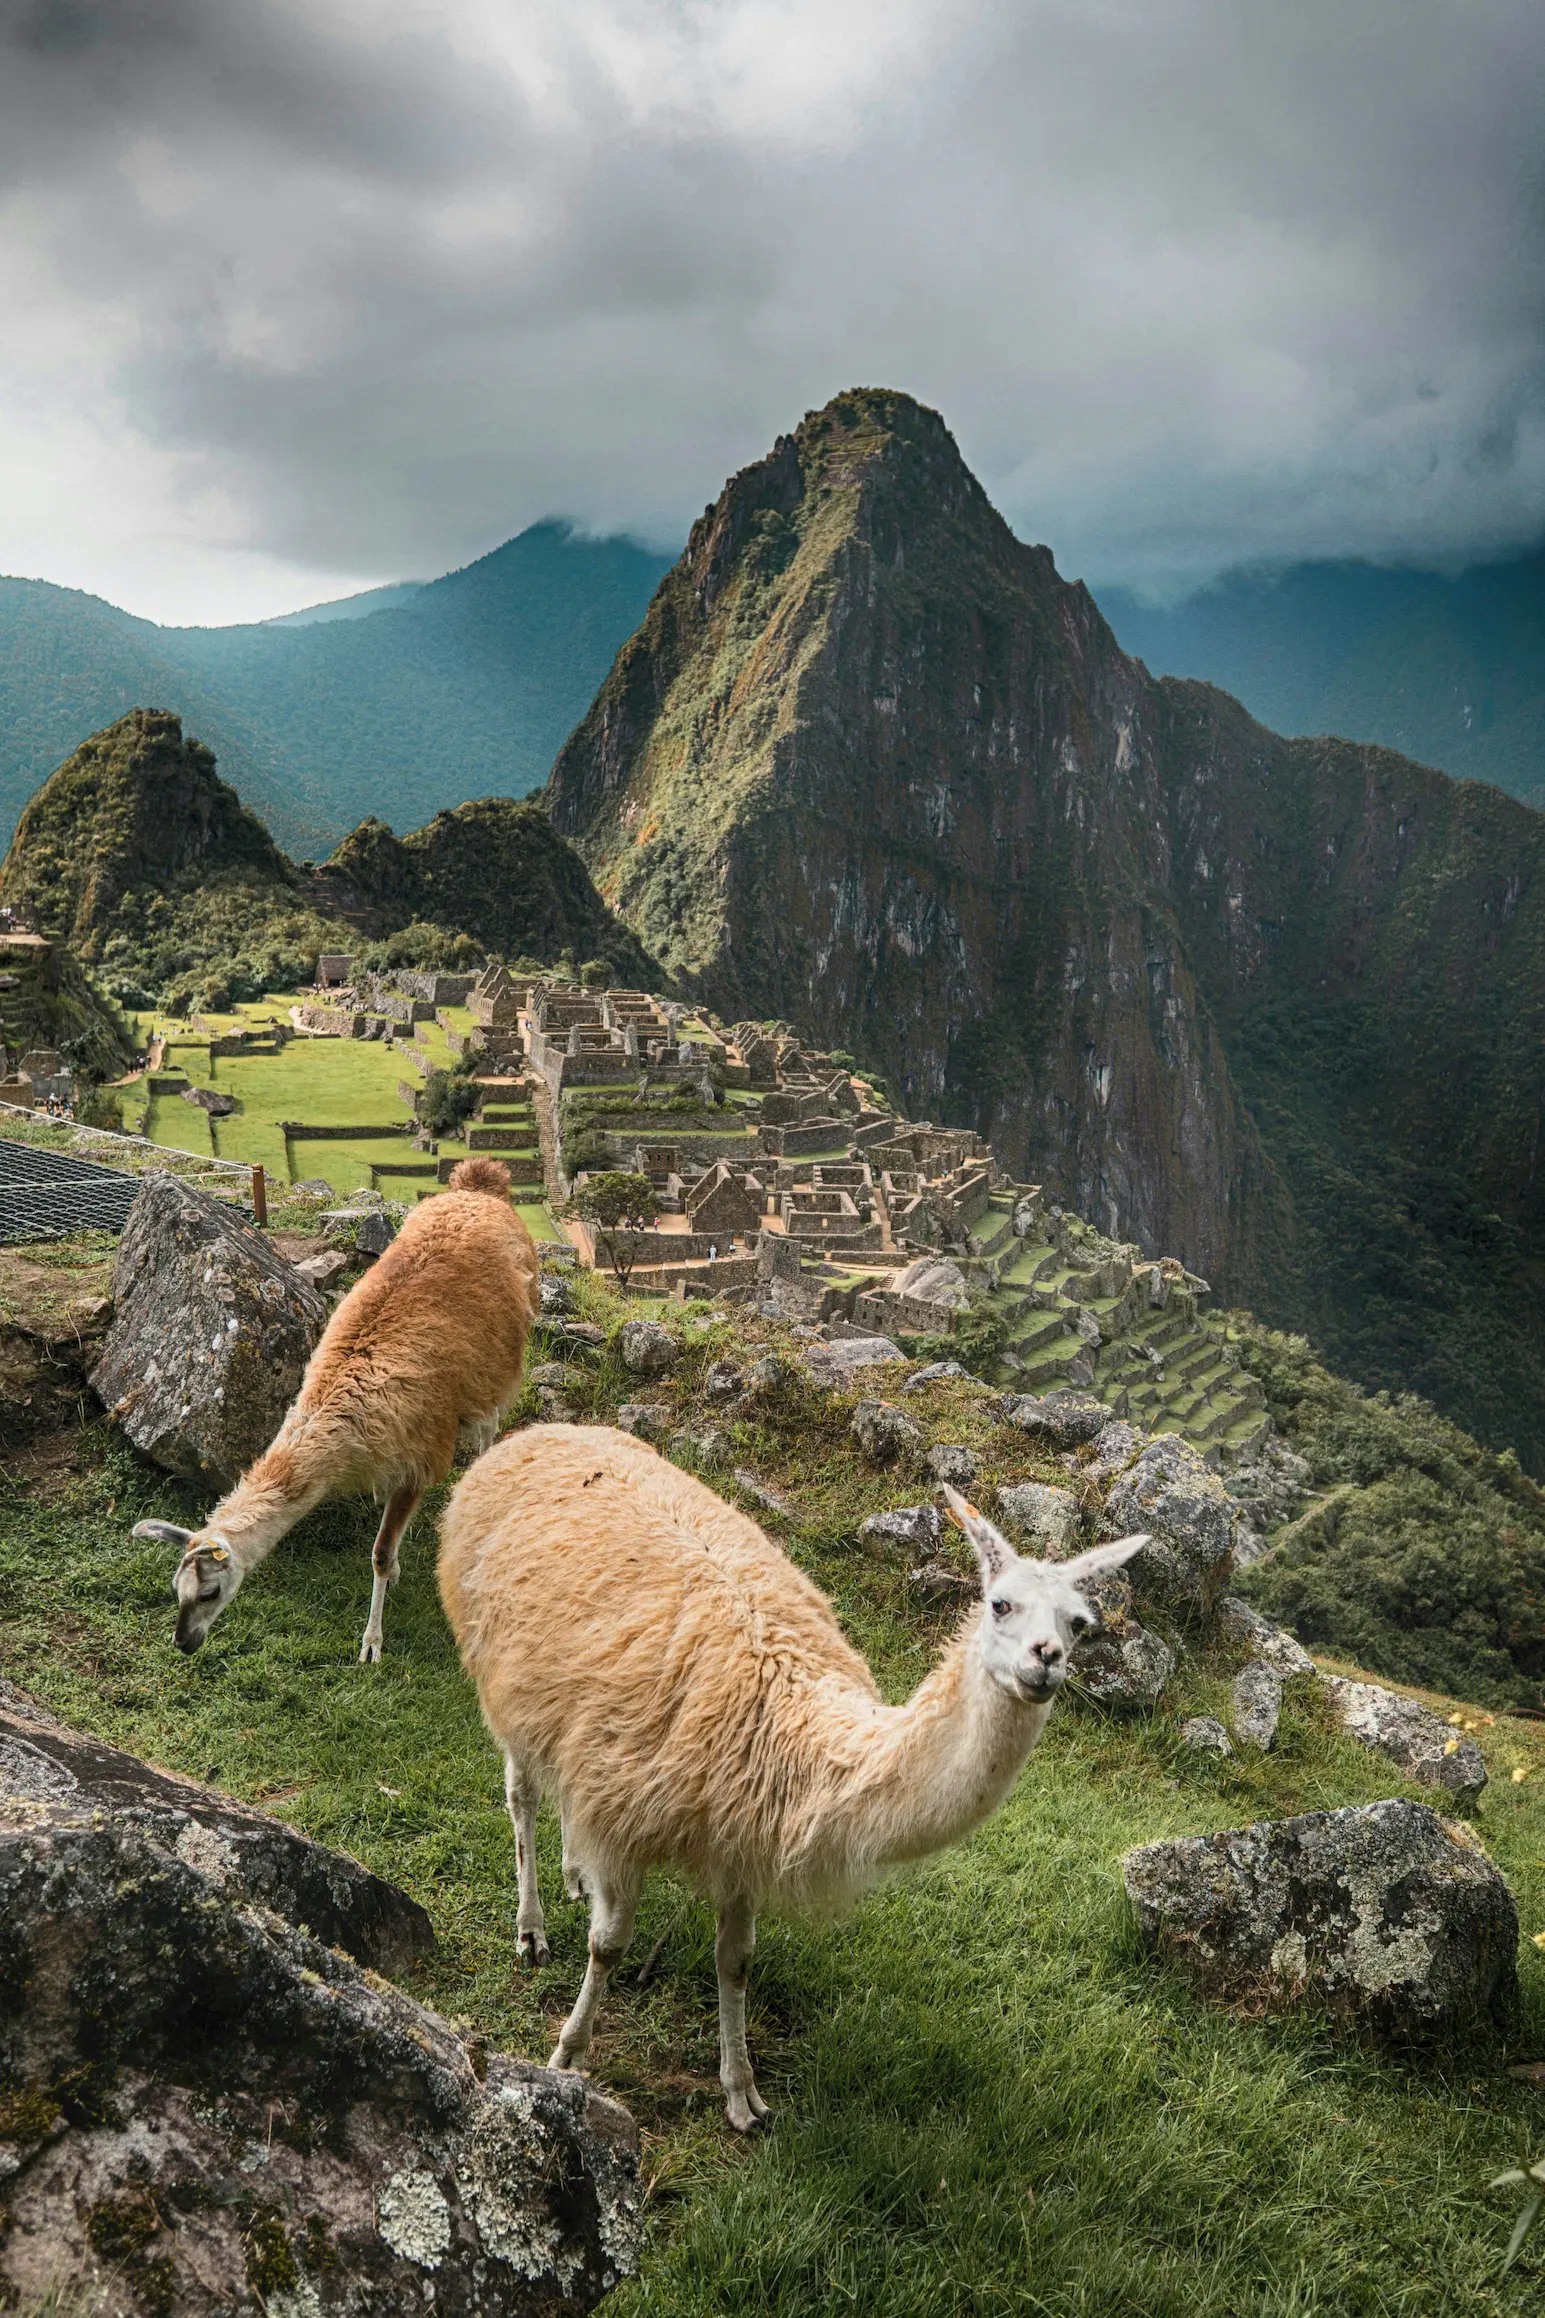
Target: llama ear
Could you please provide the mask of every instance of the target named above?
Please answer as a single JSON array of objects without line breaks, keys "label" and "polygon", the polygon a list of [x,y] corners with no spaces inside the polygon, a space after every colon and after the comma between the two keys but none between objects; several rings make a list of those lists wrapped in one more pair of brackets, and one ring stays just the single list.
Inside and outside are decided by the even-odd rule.
[{"label": "llama ear", "polygon": [[184,1548],[196,1533],[168,1522],[150,1519],[135,1524],[131,1533],[135,1537],[150,1539]]},{"label": "llama ear", "polygon": [[964,1534],[976,1553],[985,1585],[991,1584],[1017,1556],[1014,1549],[1002,1533],[951,1487],[943,1485],[942,1492],[948,1516]]},{"label": "llama ear", "polygon": [[1057,1565],[1060,1573],[1069,1579],[1076,1588],[1106,1573],[1120,1569],[1150,1542],[1150,1533],[1135,1533],[1124,1538],[1098,1545]]}]

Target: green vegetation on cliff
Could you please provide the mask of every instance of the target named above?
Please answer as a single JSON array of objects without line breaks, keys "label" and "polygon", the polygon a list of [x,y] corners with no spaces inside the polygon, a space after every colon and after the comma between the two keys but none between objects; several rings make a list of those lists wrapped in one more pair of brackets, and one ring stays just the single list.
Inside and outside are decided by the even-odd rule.
[{"label": "green vegetation on cliff", "polygon": [[1494,1706],[1545,1706],[1545,1492],[1524,1474],[1515,1455],[1491,1452],[1413,1393],[1366,1393],[1322,1365],[1305,1339],[1266,1329],[1246,1314],[1229,1314],[1228,1336],[1266,1389],[1267,1407],[1290,1446],[1310,1463],[1318,1496],[1243,1579],[1241,1588],[1315,1650],[1336,1652],[1384,1675]]}]

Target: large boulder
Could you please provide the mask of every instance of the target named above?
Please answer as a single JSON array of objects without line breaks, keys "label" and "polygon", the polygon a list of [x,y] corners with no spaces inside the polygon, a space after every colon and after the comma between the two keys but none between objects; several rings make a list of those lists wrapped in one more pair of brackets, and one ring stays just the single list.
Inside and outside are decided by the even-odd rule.
[{"label": "large boulder", "polygon": [[839,1390],[850,1387],[860,1372],[876,1366],[902,1364],[906,1357],[891,1339],[880,1335],[810,1343],[802,1355],[808,1372],[818,1384]]},{"label": "large boulder", "polygon": [[623,1365],[633,1374],[651,1376],[664,1374],[674,1367],[680,1356],[680,1341],[660,1323],[640,1320],[626,1323],[619,1334],[618,1347]]},{"label": "large boulder", "polygon": [[999,1406],[1004,1421],[1032,1435],[1048,1440],[1061,1448],[1073,1448],[1097,1438],[1111,1420],[1112,1410],[1092,1395],[1081,1391],[1060,1389],[1044,1395],[1008,1395]]},{"label": "large boulder", "polygon": [[1126,1855],[1123,1874],[1145,1944],[1177,1965],[1209,1996],[1278,2009],[1304,2003],[1341,2014],[1400,2043],[1447,2036],[1508,2015],[1516,1996],[1517,1909],[1502,1875],[1423,1804],[1394,1800],[1147,1845]]},{"label": "large boulder", "polygon": [[1065,1560],[1079,1549],[1081,1524],[1078,1501],[1071,1491],[1057,1486],[1029,1482],[1000,1486],[997,1491],[997,1508],[1010,1538],[1027,1552],[1044,1559]]},{"label": "large boulder", "polygon": [[1228,1583],[1238,1514],[1224,1487],[1199,1454],[1176,1435],[1153,1438],[1114,1484],[1106,1501],[1105,1522],[1111,1536],[1147,1531],[1151,1542],[1127,1566],[1139,1610],[1164,1622],[1187,1626],[1205,1625]]},{"label": "large boulder", "polygon": [[248,1804],[63,1725],[13,1685],[0,1680],[0,1815],[30,1824],[64,1825],[106,1814],[138,1831],[155,1844],[196,1866],[228,1895],[271,1909],[374,1969],[396,1975],[434,1946],[434,1929],[425,1910],[393,1884]]},{"label": "large boulder", "polygon": [[306,2318],[364,2311],[399,2318],[431,2308],[458,2318],[587,2311],[635,2264],[638,2217],[636,2136],[627,2114],[584,2082],[487,2051],[276,1907],[303,1904],[276,1883],[260,1905],[245,1878],[241,1835],[188,1811],[175,1842],[159,1804],[98,1807],[61,1756],[27,1732],[14,1787],[0,1798],[0,1918],[5,1922],[4,2129],[0,2294],[36,2306],[47,2291],[80,2289],[100,2318],[209,2318],[230,2313]]},{"label": "large boulder", "polygon": [[1132,1619],[1107,1614],[1100,1630],[1076,1647],[1070,1671],[1078,1692],[1114,1714],[1151,1712],[1175,1669],[1175,1655],[1163,1638]]},{"label": "large boulder", "polygon": [[1244,1744],[1266,1752],[1274,1745],[1279,1725],[1283,1693],[1283,1676],[1279,1669],[1264,1658],[1252,1658],[1236,1676],[1231,1688],[1230,1719],[1234,1737]]},{"label": "large boulder", "polygon": [[328,1318],[327,1304],[265,1237],[222,1203],[170,1175],[155,1171],[143,1180],[119,1246],[114,1273],[115,1314],[90,1386],[138,1447],[181,1478],[224,1490],[269,1443],[292,1400]]},{"label": "large boulder", "polygon": [[1443,1789],[1458,1803],[1474,1802],[1489,1778],[1476,1741],[1454,1731],[1426,1706],[1378,1685],[1325,1676],[1325,1689],[1334,1715],[1347,1735],[1396,1762],[1414,1782]]},{"label": "large boulder", "polygon": [[1214,1617],[1213,1630],[1215,1638],[1224,1644],[1245,1649],[1251,1657],[1265,1660],[1286,1677],[1316,1672],[1312,1657],[1289,1631],[1267,1618],[1239,1596],[1225,1595],[1218,1603]]},{"label": "large boulder", "polygon": [[872,1462],[889,1463],[905,1452],[916,1450],[921,1446],[923,1435],[915,1422],[902,1411],[887,1402],[866,1398],[858,1402],[850,1427],[852,1437]]}]

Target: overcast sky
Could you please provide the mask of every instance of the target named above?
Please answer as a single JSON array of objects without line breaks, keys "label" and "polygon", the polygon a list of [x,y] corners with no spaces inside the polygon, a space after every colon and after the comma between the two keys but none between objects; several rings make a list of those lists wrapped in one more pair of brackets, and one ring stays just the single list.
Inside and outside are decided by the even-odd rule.
[{"label": "overcast sky", "polygon": [[254,618],[388,578],[435,575],[550,513],[674,546],[728,473],[844,385],[897,385],[937,406],[1013,526],[1089,579],[1168,584],[1240,561],[1342,553],[1435,562],[1501,553],[1545,535],[1545,16],[1540,0],[0,0],[0,569],[86,588],[161,620]]}]

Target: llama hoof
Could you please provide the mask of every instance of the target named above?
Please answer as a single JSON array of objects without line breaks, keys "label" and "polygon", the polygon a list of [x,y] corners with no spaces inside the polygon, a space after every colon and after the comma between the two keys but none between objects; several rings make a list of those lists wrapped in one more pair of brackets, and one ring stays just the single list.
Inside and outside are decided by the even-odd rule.
[{"label": "llama hoof", "polygon": [[381,1658],[384,1645],[380,1638],[373,1638],[367,1635],[362,1642],[359,1654],[359,1663],[363,1665],[378,1663]]},{"label": "llama hoof", "polygon": [[565,2056],[564,2046],[560,2043],[554,2050],[547,2064],[550,2069],[571,2072],[577,2067],[575,2061]]},{"label": "llama hoof", "polygon": [[731,2093],[727,2098],[726,2110],[727,2120],[732,2128],[743,2134],[753,2131],[771,2112],[753,2085],[743,2092]]},{"label": "llama hoof", "polygon": [[520,1964],[538,1968],[548,1965],[551,1960],[550,1948],[544,1931],[527,1930],[518,1934],[517,1955]]}]

